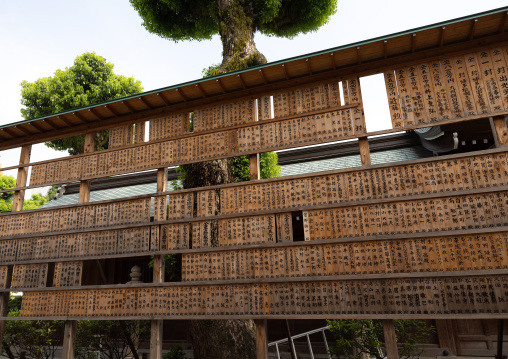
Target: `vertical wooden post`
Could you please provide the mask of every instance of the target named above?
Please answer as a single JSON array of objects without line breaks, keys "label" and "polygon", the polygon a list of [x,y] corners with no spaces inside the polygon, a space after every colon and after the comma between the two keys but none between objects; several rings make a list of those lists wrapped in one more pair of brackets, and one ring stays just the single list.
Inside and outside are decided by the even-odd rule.
[{"label": "vertical wooden post", "polygon": [[259,154],[254,154],[249,156],[250,172],[250,179],[253,180],[259,180],[260,178],[260,167]]},{"label": "vertical wooden post", "polygon": [[[14,212],[22,211],[25,194],[25,190],[17,190],[14,194],[13,202],[11,211]],[[28,175],[28,167],[22,167],[18,169],[16,183],[16,187],[24,187],[27,185]],[[8,304],[10,292],[5,292],[0,295],[0,317],[6,317],[8,310]],[[32,146],[30,145],[25,145],[21,147],[21,151],[19,164],[22,165],[30,163],[30,158]],[[5,326],[5,321],[0,321],[0,351],[1,353]],[[9,271],[7,275],[7,282],[10,283],[12,276],[12,271]]]},{"label": "vertical wooden post", "polygon": [[[8,303],[10,295],[9,291],[4,293],[0,294],[0,317],[6,317],[8,313]],[[3,334],[4,334],[5,326],[5,321],[1,320],[3,321],[0,321],[0,353],[2,352]],[[9,267],[9,269],[7,275],[7,288],[11,287],[10,286],[10,282],[12,278],[12,267]],[[6,351],[11,349],[5,348]]]},{"label": "vertical wooden post", "polygon": [[450,320],[436,320],[436,329],[438,337],[439,345],[442,348],[446,348],[448,351],[448,355],[452,356],[456,356],[457,354],[455,339],[453,333],[453,329],[450,324]]},{"label": "vertical wooden post", "polygon": [[[67,320],[65,323],[64,332],[64,336],[62,354],[62,359],[74,359],[74,349],[75,339],[77,328],[77,320]],[[79,192],[78,203],[86,203],[90,201],[90,196],[91,180],[82,180],[80,183],[80,188]],[[90,153],[94,152],[94,141],[95,133],[86,133],[85,138],[84,153]]]},{"label": "vertical wooden post", "polygon": [[383,324],[385,344],[386,354],[388,359],[398,359],[398,352],[394,327],[394,323],[392,319],[383,319]]},{"label": "vertical wooden post", "polygon": [[[254,320],[256,327],[256,345],[257,359],[267,359],[268,352],[267,345],[266,320]],[[250,180],[260,180],[260,171],[259,154],[254,154],[249,156],[250,172]]]},{"label": "vertical wooden post", "polygon": [[65,322],[64,333],[64,337],[62,351],[62,359],[74,359],[74,349],[75,339],[77,327],[77,320],[68,320]]},{"label": "vertical wooden post", "polygon": [[[162,358],[163,327],[163,320],[152,319],[151,321],[150,344],[150,359],[158,359]],[[165,264],[164,255],[154,255],[153,280],[154,283],[160,283],[164,282]],[[160,168],[157,173],[157,192],[163,192],[167,191],[168,173],[166,168]],[[166,208],[164,208],[164,213],[162,214],[162,218],[166,219]],[[153,220],[157,221],[157,217]]]},{"label": "vertical wooden post", "polygon": [[503,357],[503,341],[504,335],[503,336],[504,327],[504,319],[498,319],[498,323],[497,342],[497,358],[502,359]]},{"label": "vertical wooden post", "polygon": [[[20,211],[22,210],[25,192],[25,190],[19,190],[15,192],[12,207],[12,212]],[[23,167],[18,169],[16,184],[16,187],[25,187],[27,183],[28,175],[28,167]],[[19,164],[22,165],[29,163],[30,161],[31,150],[32,146],[30,145],[22,146],[21,151]]]},{"label": "vertical wooden post", "polygon": [[368,138],[366,137],[361,137],[358,139],[359,143],[360,154],[362,166],[366,166],[371,164],[370,150],[369,147]]},{"label": "vertical wooden post", "polygon": [[493,134],[496,147],[504,146],[508,144],[508,130],[506,121],[506,117],[503,115],[492,117],[489,118]]},{"label": "vertical wooden post", "polygon": [[259,359],[267,359],[268,357],[267,339],[266,332],[266,323],[267,323],[266,319],[257,319],[255,320],[254,320],[256,327],[256,332],[257,336],[256,343],[256,350],[257,354],[256,358]]},{"label": "vertical wooden post", "polygon": [[[256,327],[256,345],[257,359],[267,359],[268,355],[267,341],[266,320],[254,320]],[[250,180],[260,180],[260,173],[259,154],[254,154],[249,156],[250,168]]]}]

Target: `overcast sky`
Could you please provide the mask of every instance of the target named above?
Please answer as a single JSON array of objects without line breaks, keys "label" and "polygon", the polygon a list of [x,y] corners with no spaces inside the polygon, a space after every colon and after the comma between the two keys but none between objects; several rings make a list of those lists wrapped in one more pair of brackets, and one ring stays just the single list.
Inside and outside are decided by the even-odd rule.
[{"label": "overcast sky", "polygon": [[[115,65],[115,72],[141,80],[145,91],[152,90],[200,78],[202,69],[221,61],[221,44],[217,35],[210,41],[174,43],[147,32],[141,25],[142,20],[127,0],[89,0],[85,1],[69,0],[20,0],[14,1],[0,0],[0,125],[20,121],[20,83],[24,80],[32,82],[39,78],[50,76],[58,69],[71,66],[76,56],[88,51],[96,52]],[[507,0],[438,0],[414,1],[403,0],[367,1],[358,0],[348,1],[339,0],[337,12],[326,25],[316,32],[299,36],[292,40],[264,36],[257,34],[255,38],[258,49],[265,55],[269,62],[317,51],[431,24],[501,7],[507,5]],[[18,164],[19,151],[0,151],[0,162],[5,166]],[[32,152],[32,161],[48,159],[56,156],[37,144]]]}]

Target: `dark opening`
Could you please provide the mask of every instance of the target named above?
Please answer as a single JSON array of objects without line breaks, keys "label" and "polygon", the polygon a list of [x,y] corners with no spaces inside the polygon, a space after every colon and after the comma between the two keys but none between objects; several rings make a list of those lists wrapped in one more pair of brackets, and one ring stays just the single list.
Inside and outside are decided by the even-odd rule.
[{"label": "dark opening", "polygon": [[295,242],[300,241],[304,241],[305,240],[304,236],[303,215],[302,211],[296,211],[292,212],[292,217],[293,237],[293,241]]},{"label": "dark opening", "polygon": [[51,262],[49,264],[48,262],[48,267],[47,280],[46,287],[52,287],[53,285],[54,273],[55,263]]}]

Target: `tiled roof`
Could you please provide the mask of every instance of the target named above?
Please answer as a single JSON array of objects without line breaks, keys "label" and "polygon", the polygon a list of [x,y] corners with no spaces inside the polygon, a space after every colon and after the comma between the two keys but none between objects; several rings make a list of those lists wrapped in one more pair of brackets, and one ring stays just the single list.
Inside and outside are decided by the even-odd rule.
[{"label": "tiled roof", "polygon": [[[356,167],[361,166],[361,162],[360,155],[354,154],[356,155],[351,155],[321,160],[312,161],[286,165],[281,167],[281,175],[284,176],[294,175],[317,172]],[[383,151],[379,151],[371,153],[371,163],[376,164],[389,163],[423,158],[432,156],[432,152],[428,151],[420,146],[415,146],[413,147],[402,148]]]}]

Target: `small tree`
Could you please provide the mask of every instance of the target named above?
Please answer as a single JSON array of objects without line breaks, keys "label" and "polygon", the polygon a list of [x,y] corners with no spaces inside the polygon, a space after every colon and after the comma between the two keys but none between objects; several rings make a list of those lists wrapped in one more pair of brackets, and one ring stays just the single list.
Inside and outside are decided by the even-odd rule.
[{"label": "small tree", "polygon": [[75,354],[76,358],[85,359],[96,358],[96,354],[100,353],[101,357],[105,357],[111,359],[123,359],[132,355],[126,337],[130,336],[137,350],[144,343],[149,339],[150,330],[148,321],[126,321],[123,330],[118,321],[113,321],[109,320],[103,321],[78,321],[75,345]]},{"label": "small tree", "polygon": [[[71,109],[94,104],[139,93],[143,91],[140,81],[113,73],[114,65],[93,52],[87,52],[75,58],[73,65],[63,70],[57,70],[52,77],[41,78],[32,83],[25,81],[21,82],[21,103],[24,107],[20,110],[24,119],[31,119]],[[84,135],[46,142],[47,147],[60,151],[67,151],[71,155],[83,153],[84,145]],[[101,131],[95,137],[95,149],[98,150],[107,148],[109,131]]]},{"label": "small tree", "polygon": [[[383,359],[385,356],[382,351],[383,343],[383,325],[381,321],[377,320],[333,320],[328,322],[328,327],[336,341],[334,345],[330,347],[330,354],[336,354],[339,358],[360,359],[365,355],[379,359]],[[425,343],[429,340],[429,336],[434,332],[434,328],[422,320],[394,320],[395,333],[398,346],[399,358],[412,358],[417,357],[425,350],[416,345]]]},{"label": "small tree", "polygon": [[[7,351],[9,351],[8,355],[11,359],[16,358],[39,359],[51,359],[55,357],[55,353],[61,342],[60,338],[64,325],[64,321],[46,321],[40,320],[34,321],[14,320],[12,321],[7,321],[5,325],[5,330],[2,347]],[[16,317],[20,316],[20,309],[13,309],[8,314],[9,317]]]}]

